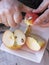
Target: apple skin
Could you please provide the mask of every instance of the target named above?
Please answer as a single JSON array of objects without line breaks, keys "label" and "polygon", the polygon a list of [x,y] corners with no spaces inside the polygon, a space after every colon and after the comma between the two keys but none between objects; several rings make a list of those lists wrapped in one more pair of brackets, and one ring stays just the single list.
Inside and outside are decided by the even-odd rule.
[{"label": "apple skin", "polygon": [[33,25],[34,21],[38,18],[38,14],[34,13],[30,11],[31,12],[28,12],[26,13],[25,18],[24,20],[27,25]]}]

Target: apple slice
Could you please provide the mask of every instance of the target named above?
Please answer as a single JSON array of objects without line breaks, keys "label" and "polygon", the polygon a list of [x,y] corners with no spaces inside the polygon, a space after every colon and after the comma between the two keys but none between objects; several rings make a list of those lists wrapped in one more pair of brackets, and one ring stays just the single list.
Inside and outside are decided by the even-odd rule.
[{"label": "apple slice", "polygon": [[22,31],[18,30],[17,30],[13,32],[12,32],[9,30],[5,31],[5,33],[3,35],[3,36],[2,40],[6,47],[10,48],[11,49],[15,49],[13,50],[17,49],[20,49],[25,43],[26,38],[24,33]]},{"label": "apple slice", "polygon": [[28,37],[26,43],[29,48],[35,51],[41,50],[40,49],[41,47],[40,46],[36,40],[34,38]]},{"label": "apple slice", "polygon": [[20,30],[15,30],[14,33],[15,40],[17,45],[24,45],[26,38],[24,33]]},{"label": "apple slice", "polygon": [[34,34],[35,35],[28,36],[26,41],[26,45],[32,50],[34,51],[38,51],[42,48],[43,48],[45,44],[45,40],[44,40],[40,37]]},{"label": "apple slice", "polygon": [[14,36],[14,34],[10,31],[8,30],[4,32],[2,40],[4,44],[8,47],[12,47],[13,46],[15,41]]}]

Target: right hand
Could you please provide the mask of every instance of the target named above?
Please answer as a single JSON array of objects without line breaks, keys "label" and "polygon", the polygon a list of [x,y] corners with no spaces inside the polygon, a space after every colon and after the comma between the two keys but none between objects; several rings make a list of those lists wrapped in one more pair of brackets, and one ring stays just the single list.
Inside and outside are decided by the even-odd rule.
[{"label": "right hand", "polygon": [[0,3],[0,23],[2,23],[6,25],[7,26],[14,27],[21,22],[22,18],[22,16],[21,12],[27,12],[33,9],[29,7],[28,7],[21,3],[16,0],[1,0]]},{"label": "right hand", "polygon": [[6,25],[7,26],[14,27],[21,22],[22,18],[22,16],[20,12],[18,7],[19,5],[17,1],[18,0],[1,0],[0,3],[0,23],[2,23]]}]

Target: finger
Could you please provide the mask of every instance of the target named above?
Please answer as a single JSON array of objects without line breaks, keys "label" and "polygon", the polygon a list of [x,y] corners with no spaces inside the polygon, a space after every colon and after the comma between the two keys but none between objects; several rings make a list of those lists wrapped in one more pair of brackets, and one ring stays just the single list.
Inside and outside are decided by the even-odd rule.
[{"label": "finger", "polygon": [[22,15],[17,13],[15,13],[13,17],[15,22],[15,23],[19,24],[22,20]]},{"label": "finger", "polygon": [[19,24],[21,22],[22,18],[22,16],[20,12],[18,7],[17,6],[13,6],[10,11],[13,17],[14,22],[17,24]]},{"label": "finger", "polygon": [[39,25],[42,27],[49,27],[49,19],[47,18],[44,22]]},{"label": "finger", "polygon": [[40,13],[42,12],[48,7],[49,3],[44,1],[43,1],[40,6],[36,9],[33,9],[33,12]]},{"label": "finger", "polygon": [[13,14],[13,16],[15,23],[19,24],[22,20],[22,16],[21,12],[20,12],[18,7],[15,6],[15,10]]},{"label": "finger", "polygon": [[2,23],[6,25],[7,26],[9,26],[7,21],[4,11],[1,15],[2,21]]},{"label": "finger", "polygon": [[[7,19],[9,26],[14,27],[16,26],[16,24],[13,19],[12,12],[8,11],[6,13]],[[11,11],[13,11],[12,9]]]},{"label": "finger", "polygon": [[45,28],[48,27],[49,27],[49,23],[45,24],[46,25],[43,24],[39,26]]},{"label": "finger", "polygon": [[46,19],[49,19],[48,16],[49,18],[49,9],[47,9],[42,15],[38,17],[34,23],[35,24],[39,24],[43,23]]}]

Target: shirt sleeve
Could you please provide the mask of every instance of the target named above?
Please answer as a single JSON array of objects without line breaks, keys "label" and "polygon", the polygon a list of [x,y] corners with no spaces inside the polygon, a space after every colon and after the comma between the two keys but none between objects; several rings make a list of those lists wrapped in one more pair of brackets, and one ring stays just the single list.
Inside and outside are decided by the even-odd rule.
[{"label": "shirt sleeve", "polygon": [[43,0],[17,0],[19,1],[25,5],[31,7],[31,8],[35,9],[40,5]]}]

